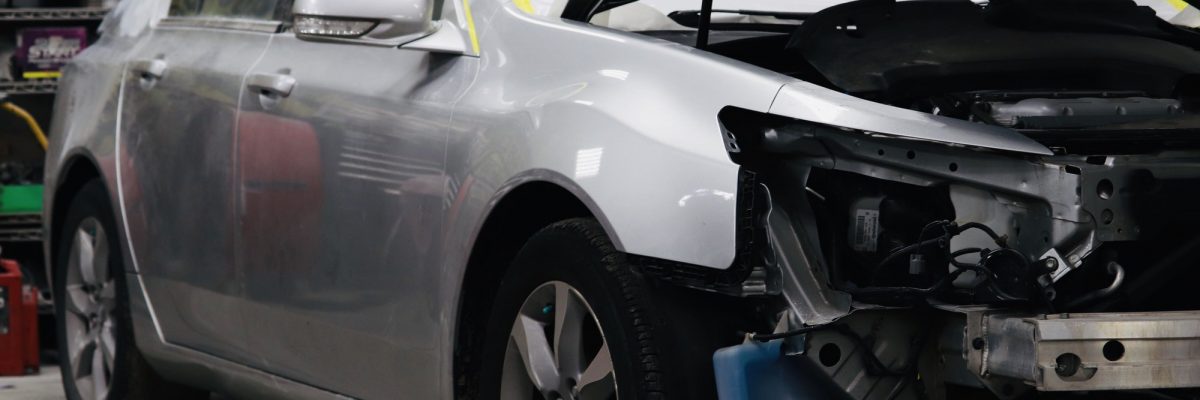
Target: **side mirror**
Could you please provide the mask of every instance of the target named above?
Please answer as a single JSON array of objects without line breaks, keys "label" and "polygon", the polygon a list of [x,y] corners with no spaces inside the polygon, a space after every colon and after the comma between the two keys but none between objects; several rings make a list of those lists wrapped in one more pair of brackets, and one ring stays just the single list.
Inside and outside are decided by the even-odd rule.
[{"label": "side mirror", "polygon": [[295,0],[293,8],[295,31],[298,37],[307,39],[340,41],[387,46],[396,46],[415,40],[433,33],[437,29],[432,17],[434,0]]}]

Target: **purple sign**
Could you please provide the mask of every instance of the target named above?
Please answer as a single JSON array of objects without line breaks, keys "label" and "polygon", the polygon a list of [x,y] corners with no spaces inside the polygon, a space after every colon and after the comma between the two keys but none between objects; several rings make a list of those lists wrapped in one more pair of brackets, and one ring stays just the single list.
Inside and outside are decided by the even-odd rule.
[{"label": "purple sign", "polygon": [[16,56],[17,64],[22,71],[24,79],[43,79],[60,77],[60,69],[87,46],[87,30],[83,27],[63,27],[59,28],[30,28],[22,29],[17,32],[17,38],[18,50]]}]

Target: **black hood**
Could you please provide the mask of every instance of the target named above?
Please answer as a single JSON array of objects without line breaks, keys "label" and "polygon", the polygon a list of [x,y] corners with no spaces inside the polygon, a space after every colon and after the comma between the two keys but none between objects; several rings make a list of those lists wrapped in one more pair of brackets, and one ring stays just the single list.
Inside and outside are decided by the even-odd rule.
[{"label": "black hood", "polygon": [[1152,97],[1173,97],[1182,79],[1200,74],[1200,33],[1175,27],[1157,17],[1153,10],[1129,0],[994,0],[985,8],[966,0],[934,1],[861,0],[830,7],[810,17],[793,33],[787,46],[794,56],[824,78],[809,81],[828,83],[832,88],[864,98],[892,103],[936,94],[977,90],[982,83],[994,89],[1135,90]]}]

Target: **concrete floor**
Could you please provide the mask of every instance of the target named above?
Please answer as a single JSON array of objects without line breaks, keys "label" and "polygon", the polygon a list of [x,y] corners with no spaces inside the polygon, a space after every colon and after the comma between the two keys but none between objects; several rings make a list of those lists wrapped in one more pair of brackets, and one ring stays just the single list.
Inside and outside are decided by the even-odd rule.
[{"label": "concrete floor", "polygon": [[22,377],[0,377],[0,399],[27,400],[61,400],[65,399],[62,389],[60,372],[58,366],[44,366],[38,375]]},{"label": "concrete floor", "polygon": [[[40,374],[31,376],[19,377],[0,377],[0,399],[7,400],[64,400],[60,371],[57,365],[48,365],[42,367]],[[211,400],[230,400],[222,396],[214,395]]]}]

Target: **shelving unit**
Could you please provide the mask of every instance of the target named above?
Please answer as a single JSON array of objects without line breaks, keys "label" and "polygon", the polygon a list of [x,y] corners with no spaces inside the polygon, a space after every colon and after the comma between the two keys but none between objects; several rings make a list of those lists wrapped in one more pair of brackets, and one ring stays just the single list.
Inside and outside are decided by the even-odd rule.
[{"label": "shelving unit", "polygon": [[[91,25],[99,23],[109,11],[109,9],[100,7],[72,7],[68,8],[18,8],[12,9],[0,8],[0,26],[21,26],[40,25],[46,23],[83,23]],[[0,81],[0,93],[5,93],[11,98],[16,96],[29,95],[54,95],[57,89],[57,80],[53,79]]]},{"label": "shelving unit", "polygon": [[[22,29],[40,27],[85,27],[88,31],[88,41],[93,44],[98,37],[96,30],[110,9],[99,7],[39,7],[35,8],[0,8],[0,39],[15,44],[16,33]],[[48,281],[37,272],[42,271],[42,217],[38,207],[0,212],[0,244],[5,258],[16,259],[30,271],[34,271],[34,281],[45,291]],[[15,81],[0,80],[0,92],[7,96],[6,101],[10,101],[28,111],[43,128],[49,128],[58,87],[58,79],[21,79],[19,75]],[[42,149],[28,132],[24,122],[6,113],[0,113],[0,164],[12,163],[26,167],[40,168],[45,156]],[[28,178],[19,182],[5,182],[0,189],[0,196],[31,186],[38,186],[37,178]],[[44,4],[86,4],[81,0],[70,1],[43,1]]]},{"label": "shelving unit", "polygon": [[30,242],[39,243],[43,240],[42,219],[42,215],[38,213],[30,213],[28,214],[14,214],[0,215],[0,242],[5,243]]},{"label": "shelving unit", "polygon": [[0,8],[0,23],[13,22],[36,22],[41,21],[54,22],[61,21],[65,22],[74,21],[99,21],[106,15],[109,10],[104,8],[92,7],[82,7],[80,8],[26,8],[8,9]]},{"label": "shelving unit", "polygon": [[58,82],[54,79],[45,79],[43,80],[11,81],[0,81],[0,93],[4,93],[10,96],[29,94],[53,94],[57,91]]}]

